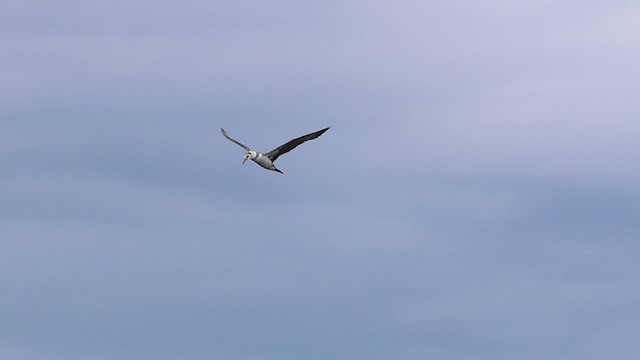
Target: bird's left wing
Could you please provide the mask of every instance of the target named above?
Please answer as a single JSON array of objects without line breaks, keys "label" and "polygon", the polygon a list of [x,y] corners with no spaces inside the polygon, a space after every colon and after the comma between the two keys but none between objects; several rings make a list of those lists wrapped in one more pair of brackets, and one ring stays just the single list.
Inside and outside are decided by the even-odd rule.
[{"label": "bird's left wing", "polygon": [[234,139],[229,136],[223,128],[221,128],[221,131],[224,136],[229,140],[233,142],[242,147],[248,151],[251,151],[251,149],[245,145]]},{"label": "bird's left wing", "polygon": [[308,134],[292,140],[265,154],[272,162],[276,160],[279,156],[288,152],[292,150],[299,145],[306,141],[314,139],[318,137],[328,130],[330,127],[326,128],[313,133]]}]

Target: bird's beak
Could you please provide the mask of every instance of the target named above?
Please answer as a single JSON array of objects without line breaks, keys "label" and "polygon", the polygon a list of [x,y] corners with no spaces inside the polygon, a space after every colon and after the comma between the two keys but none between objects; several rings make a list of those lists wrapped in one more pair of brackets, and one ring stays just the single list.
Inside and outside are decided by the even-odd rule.
[{"label": "bird's beak", "polygon": [[249,157],[245,156],[242,163],[243,164],[247,161]]}]

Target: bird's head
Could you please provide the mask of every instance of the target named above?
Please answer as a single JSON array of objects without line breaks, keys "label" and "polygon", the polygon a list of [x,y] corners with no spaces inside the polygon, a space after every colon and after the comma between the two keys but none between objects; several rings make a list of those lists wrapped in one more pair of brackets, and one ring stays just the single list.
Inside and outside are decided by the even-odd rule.
[{"label": "bird's head", "polygon": [[243,165],[248,159],[252,159],[256,158],[257,154],[255,151],[248,151],[245,155],[243,161]]}]

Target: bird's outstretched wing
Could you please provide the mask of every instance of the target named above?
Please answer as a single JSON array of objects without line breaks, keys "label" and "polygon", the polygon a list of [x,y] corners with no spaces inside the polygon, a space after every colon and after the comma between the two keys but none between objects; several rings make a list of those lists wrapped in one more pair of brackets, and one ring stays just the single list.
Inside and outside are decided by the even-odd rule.
[{"label": "bird's outstretched wing", "polygon": [[251,151],[251,149],[245,145],[234,139],[229,136],[223,128],[221,128],[221,131],[224,136],[229,140],[244,148],[245,150],[250,151]]},{"label": "bird's outstretched wing", "polygon": [[314,139],[318,137],[328,130],[330,127],[326,128],[313,133],[308,134],[292,140],[265,154],[272,162],[276,160],[279,156],[288,152],[292,150],[299,145],[306,141]]}]

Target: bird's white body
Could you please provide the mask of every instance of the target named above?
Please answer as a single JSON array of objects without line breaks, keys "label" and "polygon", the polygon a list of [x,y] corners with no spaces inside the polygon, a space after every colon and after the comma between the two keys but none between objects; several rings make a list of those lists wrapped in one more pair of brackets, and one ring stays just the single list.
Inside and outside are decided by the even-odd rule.
[{"label": "bird's white body", "polygon": [[257,152],[256,151],[255,156],[250,156],[249,158],[256,163],[262,167],[266,169],[277,171],[277,170],[274,164],[266,155],[261,152]]}]

